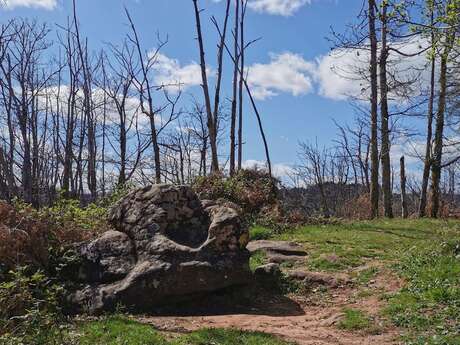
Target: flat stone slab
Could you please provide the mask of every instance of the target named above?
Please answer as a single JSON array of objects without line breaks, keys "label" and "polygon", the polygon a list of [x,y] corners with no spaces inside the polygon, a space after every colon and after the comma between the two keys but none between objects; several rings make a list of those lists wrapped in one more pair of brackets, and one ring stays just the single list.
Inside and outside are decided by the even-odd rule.
[{"label": "flat stone slab", "polygon": [[284,262],[292,262],[290,263],[297,262],[301,262],[306,260],[306,256],[304,255],[288,255],[280,254],[273,252],[268,252],[266,253],[267,261],[270,263],[280,264]]},{"label": "flat stone slab", "polygon": [[268,253],[277,254],[285,256],[292,256],[303,257],[307,255],[307,253],[304,248],[300,245],[294,242],[284,241],[256,240],[258,241],[250,241],[246,248],[249,252],[253,253],[257,251],[263,251]]},{"label": "flat stone slab", "polygon": [[326,273],[318,272],[314,272],[302,270],[295,270],[288,273],[288,277],[292,279],[299,280],[303,281],[306,286],[310,286],[321,285],[328,286],[334,288],[344,285],[349,284],[350,280],[346,276],[340,275],[331,275]]}]

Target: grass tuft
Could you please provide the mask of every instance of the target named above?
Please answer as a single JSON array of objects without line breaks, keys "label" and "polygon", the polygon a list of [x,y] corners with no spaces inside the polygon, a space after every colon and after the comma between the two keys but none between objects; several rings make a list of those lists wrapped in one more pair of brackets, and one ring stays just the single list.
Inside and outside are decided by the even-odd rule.
[{"label": "grass tuft", "polygon": [[280,340],[273,336],[256,332],[248,332],[236,330],[212,329],[204,329],[173,339],[168,340],[152,327],[148,325],[142,324],[120,316],[113,316],[97,320],[79,323],[77,329],[74,333],[74,340],[76,344],[81,345],[232,345],[236,344],[247,345],[289,345],[289,343]]}]

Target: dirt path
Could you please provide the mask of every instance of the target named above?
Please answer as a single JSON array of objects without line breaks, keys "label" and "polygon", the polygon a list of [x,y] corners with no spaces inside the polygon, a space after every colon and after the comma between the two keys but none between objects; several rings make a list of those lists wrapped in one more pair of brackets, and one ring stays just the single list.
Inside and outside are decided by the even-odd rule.
[{"label": "dirt path", "polygon": [[[162,331],[180,333],[192,331],[204,328],[234,328],[244,330],[265,332],[300,345],[353,344],[367,344],[371,345],[398,344],[398,330],[387,325],[385,321],[380,319],[379,312],[383,306],[382,302],[379,297],[380,293],[397,291],[401,286],[401,282],[387,271],[378,275],[368,284],[368,297],[361,297],[362,287],[356,286],[343,286],[323,292],[314,291],[309,294],[288,296],[264,296],[250,306],[242,310],[235,307],[236,311],[222,311],[219,306],[213,305],[220,313],[214,313],[210,311],[199,312],[191,316],[181,316],[180,313],[166,316],[151,316],[139,318],[141,322],[147,323]],[[352,308],[364,311],[373,318],[375,329],[364,331],[350,331],[340,330],[336,324],[343,318],[343,308]],[[214,301],[206,301],[212,304]]]}]

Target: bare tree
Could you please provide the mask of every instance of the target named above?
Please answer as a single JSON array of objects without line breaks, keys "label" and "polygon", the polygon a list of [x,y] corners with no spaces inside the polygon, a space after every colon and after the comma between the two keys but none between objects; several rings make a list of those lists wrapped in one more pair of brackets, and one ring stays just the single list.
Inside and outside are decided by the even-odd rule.
[{"label": "bare tree", "polygon": [[406,195],[406,184],[407,180],[405,170],[405,159],[403,155],[400,159],[400,178],[401,198],[401,213],[403,218],[407,218],[408,216],[407,193]]},{"label": "bare tree", "polygon": [[[211,148],[211,170],[214,172],[218,172],[220,168],[219,167],[218,157],[217,136],[217,124],[212,112],[211,105],[211,101],[210,97],[206,63],[204,46],[201,25],[200,13],[201,11],[198,6],[198,0],[192,0],[194,5],[195,16],[197,33],[197,37],[199,48],[200,58],[200,62],[202,81],[202,87],[204,95],[205,103],[205,107],[207,115],[207,123],[209,135],[210,144]],[[221,35],[221,42],[225,42],[225,38],[224,35]]]},{"label": "bare tree", "polygon": [[239,44],[240,12],[240,1],[236,0],[235,13],[235,23],[233,35],[234,35],[234,56],[233,85],[233,90],[231,112],[230,144],[230,176],[234,175],[235,171],[236,145],[235,137],[237,109],[238,85],[238,74],[240,57]]},{"label": "bare tree", "polygon": [[376,19],[375,11],[376,5],[375,0],[368,0],[368,17],[369,27],[370,49],[370,63],[369,67],[370,73],[370,81],[371,89],[370,102],[371,106],[370,110],[371,126],[371,139],[370,137],[371,149],[370,153],[371,159],[371,168],[370,191],[371,208],[370,213],[371,217],[374,218],[378,216],[379,192],[379,163],[378,140],[378,87],[377,64],[377,50]]},{"label": "bare tree", "polygon": [[393,218],[392,201],[391,178],[390,144],[389,127],[388,91],[387,70],[387,62],[389,55],[389,48],[387,45],[387,29],[388,31],[387,14],[388,4],[384,1],[382,4],[381,17],[381,45],[379,61],[380,100],[381,120],[381,147],[382,183],[384,213],[385,217]]},{"label": "bare tree", "polygon": [[319,189],[321,200],[321,209],[322,213],[325,217],[329,217],[330,213],[327,201],[325,186],[327,179],[328,172],[327,169],[329,152],[323,148],[322,150],[319,148],[317,143],[314,145],[307,143],[300,143],[300,147],[299,158],[301,162],[299,166],[301,174],[304,178],[304,180],[313,182]]},{"label": "bare tree", "polygon": [[427,125],[425,148],[424,165],[421,188],[419,205],[418,216],[423,218],[426,214],[427,194],[431,164],[432,156],[431,158],[432,144],[434,111],[435,89],[436,62],[435,45],[434,18],[434,2],[429,3],[430,23],[431,28],[430,31],[431,54],[430,59],[431,59],[430,68],[430,87],[428,103],[427,118]]},{"label": "bare tree", "polygon": [[439,215],[441,193],[440,189],[444,135],[446,105],[448,82],[448,66],[451,54],[459,32],[458,28],[459,22],[459,4],[452,1],[454,0],[447,0],[442,3],[442,13],[440,14],[447,22],[442,24],[449,25],[449,28],[441,30],[443,37],[443,42],[440,48],[439,86],[439,90],[436,119],[433,154],[431,169],[431,185],[430,189],[431,195],[431,217],[435,218]]},{"label": "bare tree", "polygon": [[239,82],[239,101],[238,124],[238,162],[237,169],[240,170],[242,169],[243,145],[243,95],[244,89],[245,67],[245,51],[246,47],[245,38],[245,24],[246,12],[248,0],[241,0],[240,34],[240,53]]}]

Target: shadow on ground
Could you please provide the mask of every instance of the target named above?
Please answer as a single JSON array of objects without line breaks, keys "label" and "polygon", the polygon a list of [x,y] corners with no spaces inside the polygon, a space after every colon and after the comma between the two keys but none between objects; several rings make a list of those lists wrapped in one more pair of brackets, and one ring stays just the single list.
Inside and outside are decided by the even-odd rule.
[{"label": "shadow on ground", "polygon": [[234,287],[209,294],[192,296],[186,300],[180,301],[170,304],[158,307],[153,311],[146,313],[150,316],[174,316],[178,317],[201,316],[232,315],[237,314],[262,315],[279,317],[292,316],[298,316],[305,315],[302,307],[295,301],[285,296],[280,292],[265,288],[257,284],[252,284],[247,286]]}]

